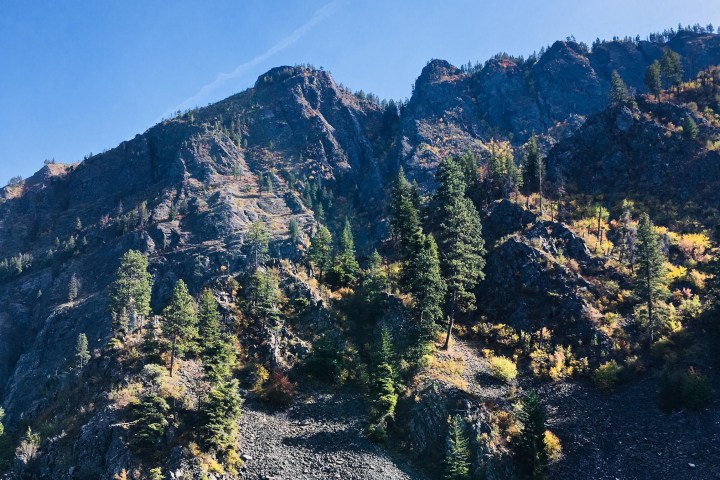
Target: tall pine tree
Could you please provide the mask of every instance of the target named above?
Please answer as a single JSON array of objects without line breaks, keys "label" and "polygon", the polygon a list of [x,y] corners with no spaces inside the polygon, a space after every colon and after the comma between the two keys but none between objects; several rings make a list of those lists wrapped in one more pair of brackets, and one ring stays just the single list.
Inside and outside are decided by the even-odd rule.
[{"label": "tall pine tree", "polygon": [[649,216],[644,212],[640,217],[637,232],[636,261],[637,268],[636,273],[636,293],[646,304],[648,315],[650,342],[654,342],[654,336],[656,319],[654,313],[654,307],[666,287],[665,278],[666,271],[665,264],[666,259],[661,247],[660,239]]},{"label": "tall pine tree", "polygon": [[[134,250],[128,250],[121,258],[114,282],[110,286],[109,291],[111,312],[120,317],[124,312],[129,317],[128,322],[131,328],[138,324],[142,325],[142,319],[150,313],[150,303],[152,284],[152,277],[148,271],[148,261],[144,254]],[[122,336],[127,332],[121,331],[115,332]]]},{"label": "tall pine tree", "polygon": [[447,284],[449,308],[447,335],[444,348],[448,348],[451,334],[457,312],[468,312],[475,309],[475,297],[472,290],[484,277],[483,269],[485,265],[484,255],[485,251],[480,218],[475,206],[465,195],[465,185],[461,167],[454,159],[448,158],[441,163],[436,174],[438,182],[437,198],[440,210],[439,216],[442,220],[439,231],[442,270]]},{"label": "tall pine tree", "polygon": [[411,255],[414,240],[417,233],[420,229],[420,223],[418,213],[413,196],[413,187],[407,180],[401,167],[393,184],[391,196],[391,209],[392,211],[391,222],[392,233],[395,241],[398,246],[398,252],[402,260],[406,259]]},{"label": "tall pine tree", "polygon": [[340,285],[348,286],[354,284],[359,275],[360,269],[356,256],[354,244],[354,240],[350,223],[346,218],[342,233],[341,233],[338,252],[335,258],[334,272],[337,280]]},{"label": "tall pine tree", "polygon": [[332,244],[333,240],[330,232],[325,226],[320,225],[314,236],[312,237],[311,244],[308,254],[309,260],[318,271],[318,276],[321,281],[323,280],[325,275],[332,264]]},{"label": "tall pine tree", "polygon": [[419,342],[426,342],[430,339],[437,323],[442,320],[442,307],[447,288],[441,273],[437,245],[432,235],[425,235],[421,234],[416,252],[410,260],[411,269],[414,273],[410,283],[410,290],[413,300],[413,310],[419,321]]},{"label": "tall pine tree", "polygon": [[458,414],[448,418],[448,438],[445,457],[445,472],[443,478],[446,480],[468,480],[470,477],[470,457],[469,442],[464,430],[464,426],[463,421]]},{"label": "tall pine tree", "polygon": [[177,281],[173,290],[170,302],[166,307],[163,313],[163,333],[170,343],[171,350],[170,371],[170,376],[172,376],[176,357],[179,351],[181,351],[187,342],[193,340],[197,335],[197,320],[195,306],[192,298],[188,292],[186,284],[182,279]]},{"label": "tall pine tree", "polygon": [[520,424],[520,431],[516,445],[516,450],[519,462],[525,471],[532,479],[537,480],[545,478],[545,472],[549,460],[545,445],[546,413],[536,393],[530,392],[523,399],[517,417]]}]

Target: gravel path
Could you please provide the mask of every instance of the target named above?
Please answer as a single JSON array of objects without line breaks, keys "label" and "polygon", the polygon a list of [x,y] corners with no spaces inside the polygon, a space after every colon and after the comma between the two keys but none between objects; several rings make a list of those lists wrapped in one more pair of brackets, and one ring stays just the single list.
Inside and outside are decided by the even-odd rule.
[{"label": "gravel path", "polygon": [[239,478],[256,480],[277,479],[340,479],[347,480],[374,479],[389,480],[412,479],[422,480],[426,478],[403,462],[395,459],[383,449],[369,441],[364,435],[362,421],[364,408],[358,395],[349,393],[317,394],[298,399],[286,412],[268,412],[260,405],[249,402],[244,406],[240,426],[240,434],[243,441],[240,452],[247,460]]}]

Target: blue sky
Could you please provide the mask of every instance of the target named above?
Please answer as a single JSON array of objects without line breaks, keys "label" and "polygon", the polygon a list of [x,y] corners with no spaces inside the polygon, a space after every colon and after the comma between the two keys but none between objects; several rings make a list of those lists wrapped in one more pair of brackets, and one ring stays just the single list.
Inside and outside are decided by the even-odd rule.
[{"label": "blue sky", "polygon": [[720,0],[606,0],[602,1],[542,0],[305,0],[301,1],[247,0],[164,1],[156,0],[85,0],[50,1],[0,0],[0,185],[14,175],[30,176],[47,157],[62,162],[77,161],[89,152],[100,152],[140,133],[174,110],[213,102],[251,86],[260,74],[276,65],[310,63],[330,69],[335,79],[355,90],[363,89],[385,98],[401,99],[409,96],[411,85],[429,58],[444,58],[455,64],[484,59],[499,51],[526,55],[570,34],[589,43],[596,38],[641,34],[689,23],[720,25]]}]

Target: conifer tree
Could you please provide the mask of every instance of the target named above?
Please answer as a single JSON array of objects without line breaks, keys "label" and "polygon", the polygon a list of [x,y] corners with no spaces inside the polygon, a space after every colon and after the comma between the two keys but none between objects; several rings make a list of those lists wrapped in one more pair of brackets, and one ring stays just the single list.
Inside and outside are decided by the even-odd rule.
[{"label": "conifer tree", "polygon": [[[110,308],[117,316],[121,316],[124,309],[130,327],[134,327],[136,323],[142,324],[142,318],[149,315],[152,284],[152,277],[148,271],[148,264],[146,256],[136,250],[128,250],[121,258],[114,282],[109,286]],[[124,331],[115,332],[124,335]]]},{"label": "conifer tree", "polygon": [[141,350],[144,356],[144,360],[146,364],[153,364],[162,365],[162,356],[163,346],[160,337],[158,323],[154,317],[148,323],[145,329],[141,346]]},{"label": "conifer tree", "polygon": [[220,334],[220,317],[217,302],[209,288],[205,288],[201,293],[198,304],[198,324],[199,336],[205,344],[209,344],[217,340]]},{"label": "conifer tree", "polygon": [[681,62],[681,58],[679,54],[669,49],[665,49],[663,52],[660,63],[661,72],[669,88],[670,87],[677,87],[682,83],[683,77],[683,70]]},{"label": "conifer tree", "polygon": [[319,280],[323,280],[325,274],[331,266],[332,258],[332,236],[329,230],[325,226],[320,225],[317,231],[311,240],[311,244],[308,255],[311,262],[318,271]]},{"label": "conifer tree", "polygon": [[391,336],[387,326],[383,325],[380,330],[374,353],[372,379],[371,385],[372,397],[371,405],[374,424],[370,430],[370,436],[375,440],[383,440],[386,435],[386,423],[388,418],[393,416],[397,402],[397,395],[395,387],[395,375],[393,367],[393,356]]},{"label": "conifer tree", "polygon": [[78,296],[80,285],[79,279],[75,273],[73,273],[70,279],[68,287],[68,301],[74,301]]},{"label": "conifer tree", "polygon": [[84,333],[80,333],[77,338],[75,350],[75,356],[77,363],[78,369],[82,369],[87,363],[91,359],[90,354],[88,350],[88,341],[86,336]]},{"label": "conifer tree", "polygon": [[413,200],[413,189],[411,185],[407,180],[401,167],[393,184],[391,198],[391,207],[392,211],[391,222],[392,233],[399,247],[399,252],[401,259],[406,259],[410,256],[415,235],[420,229],[420,224],[418,212]]},{"label": "conifer tree", "polygon": [[134,419],[134,423],[139,427],[133,436],[131,442],[139,447],[150,448],[161,443],[170,424],[171,412],[170,406],[165,399],[155,392],[151,391],[135,402],[131,404]]},{"label": "conifer tree", "polygon": [[617,103],[624,103],[629,100],[629,96],[627,87],[625,83],[622,78],[617,71],[618,70],[613,70],[611,77],[611,81],[610,98],[612,102]]},{"label": "conifer tree", "polygon": [[166,307],[163,313],[163,333],[170,343],[171,352],[170,369],[170,376],[172,376],[176,357],[179,351],[181,351],[187,342],[194,339],[197,335],[197,321],[196,312],[193,300],[188,292],[187,287],[182,279],[177,281],[173,290],[170,302]]},{"label": "conifer tree", "polygon": [[436,242],[432,236],[420,234],[417,251],[410,260],[414,274],[410,284],[410,290],[413,300],[413,310],[419,321],[420,333],[419,342],[427,341],[430,339],[436,324],[442,320],[442,307],[446,292],[446,284],[442,277]]},{"label": "conifer tree", "polygon": [[237,422],[240,417],[242,401],[239,395],[239,387],[237,379],[225,379],[216,383],[211,389],[201,409],[204,419],[204,425],[202,429],[203,437],[209,445],[223,451],[232,448],[237,440]]},{"label": "conifer tree", "polygon": [[361,286],[361,291],[365,301],[372,306],[378,303],[379,299],[386,290],[387,286],[387,275],[383,267],[383,262],[382,258],[378,252],[374,250],[370,258],[367,269],[364,273]]},{"label": "conifer tree", "polygon": [[688,139],[693,140],[697,137],[699,130],[697,125],[691,115],[687,115],[685,119],[683,125],[683,133],[684,137]]},{"label": "conifer tree", "polygon": [[343,230],[340,237],[339,248],[338,252],[335,258],[335,262],[334,270],[340,285],[348,286],[354,283],[357,279],[359,275],[360,269],[355,253],[354,240],[349,220],[346,218]]},{"label": "conifer tree", "polygon": [[298,225],[297,220],[293,219],[291,219],[289,223],[288,229],[289,233],[289,238],[290,242],[294,244],[298,241],[299,233],[299,229]]},{"label": "conifer tree", "polygon": [[273,333],[273,353],[276,354],[278,346],[278,336],[282,326],[280,314],[278,307],[281,295],[278,284],[278,280],[274,272],[258,269],[253,274],[250,280],[249,291],[249,310],[252,315],[261,322],[262,326]]},{"label": "conifer tree", "polygon": [[439,216],[442,220],[439,233],[441,249],[441,266],[447,286],[449,301],[448,329],[444,348],[448,348],[456,312],[468,312],[475,309],[475,299],[472,290],[484,276],[483,270],[485,263],[484,257],[485,251],[480,218],[475,206],[464,194],[465,188],[461,169],[457,162],[451,158],[447,158],[439,167],[437,173],[438,184],[437,197],[440,208]]},{"label": "conifer tree", "polygon": [[661,79],[661,67],[659,62],[656,59],[652,64],[648,66],[645,75],[645,84],[652,95],[653,94],[656,98],[658,101],[662,86]]},{"label": "conifer tree", "polygon": [[234,366],[236,361],[236,351],[230,337],[226,335],[221,335],[211,342],[206,344],[203,353],[203,366],[206,377],[211,383],[216,384],[222,380],[230,378]]},{"label": "conifer tree", "polygon": [[269,236],[264,225],[260,220],[255,220],[251,225],[247,234],[246,241],[248,254],[254,268],[257,269],[258,266],[263,264],[268,260],[269,244]]},{"label": "conifer tree", "polygon": [[640,217],[637,232],[637,248],[636,293],[646,304],[648,315],[650,342],[654,342],[655,318],[653,308],[666,287],[665,278],[666,271],[665,264],[666,259],[661,247],[660,239],[655,231],[654,225],[647,214],[643,213]]},{"label": "conifer tree", "polygon": [[537,137],[533,135],[524,147],[525,153],[523,167],[523,185],[528,193],[537,192],[540,194],[541,213],[542,211],[542,187],[544,176],[545,165],[537,143]]},{"label": "conifer tree", "polygon": [[546,413],[536,393],[530,392],[524,397],[517,417],[521,427],[517,442],[516,449],[519,462],[527,474],[533,479],[545,479],[545,472],[548,462],[548,456],[545,447]]},{"label": "conifer tree", "polygon": [[469,480],[470,476],[470,457],[469,442],[464,430],[464,426],[463,421],[459,415],[455,415],[448,418],[448,424],[449,430],[445,458],[445,472],[443,478],[446,480]]}]

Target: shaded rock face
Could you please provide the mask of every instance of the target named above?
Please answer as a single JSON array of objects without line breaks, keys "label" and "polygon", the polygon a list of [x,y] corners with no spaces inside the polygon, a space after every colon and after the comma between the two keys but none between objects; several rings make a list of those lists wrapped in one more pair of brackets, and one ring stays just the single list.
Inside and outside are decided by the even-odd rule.
[{"label": "shaded rock face", "polygon": [[406,167],[406,174],[428,188],[432,188],[432,172],[442,158],[454,152],[481,149],[484,141],[495,136],[508,137],[516,144],[522,143],[534,133],[554,132],[558,124],[597,113],[608,106],[611,72],[617,70],[630,88],[645,93],[644,78],[646,67],[661,56],[663,48],[671,48],[682,56],[684,69],[688,78],[707,66],[720,63],[720,39],[718,35],[681,32],[666,45],[647,42],[604,42],[590,52],[582,45],[575,42],[556,42],[536,61],[527,61],[521,64],[511,59],[490,60],[483,69],[474,73],[464,72],[441,60],[432,60],[425,68],[415,84],[413,94],[406,108],[397,145],[400,162]]},{"label": "shaded rock face", "polygon": [[597,268],[583,240],[576,236],[560,223],[536,220],[536,216],[507,200],[494,203],[484,221],[484,233],[489,244],[501,242],[489,251],[485,271],[485,277],[476,290],[479,312],[491,321],[508,324],[516,329],[533,332],[543,327],[560,329],[570,338],[577,338],[587,342],[591,337],[593,330],[586,316],[587,307],[580,294],[591,286],[575,272],[557,262],[556,258],[561,256],[575,261],[584,268]]},{"label": "shaded rock face", "polygon": [[[720,131],[681,107],[668,104],[649,103],[641,100],[637,109],[632,110],[625,106],[614,106],[591,118],[576,132],[556,145],[550,152],[547,159],[549,181],[565,183],[573,190],[593,195],[603,194],[607,197],[623,197],[632,194],[642,197],[683,202],[702,199],[705,204],[717,205],[719,200],[718,187],[720,183],[720,153],[706,150],[704,139],[717,135]],[[701,132],[695,140],[685,138],[675,126],[681,125],[687,116],[695,117]]]}]

